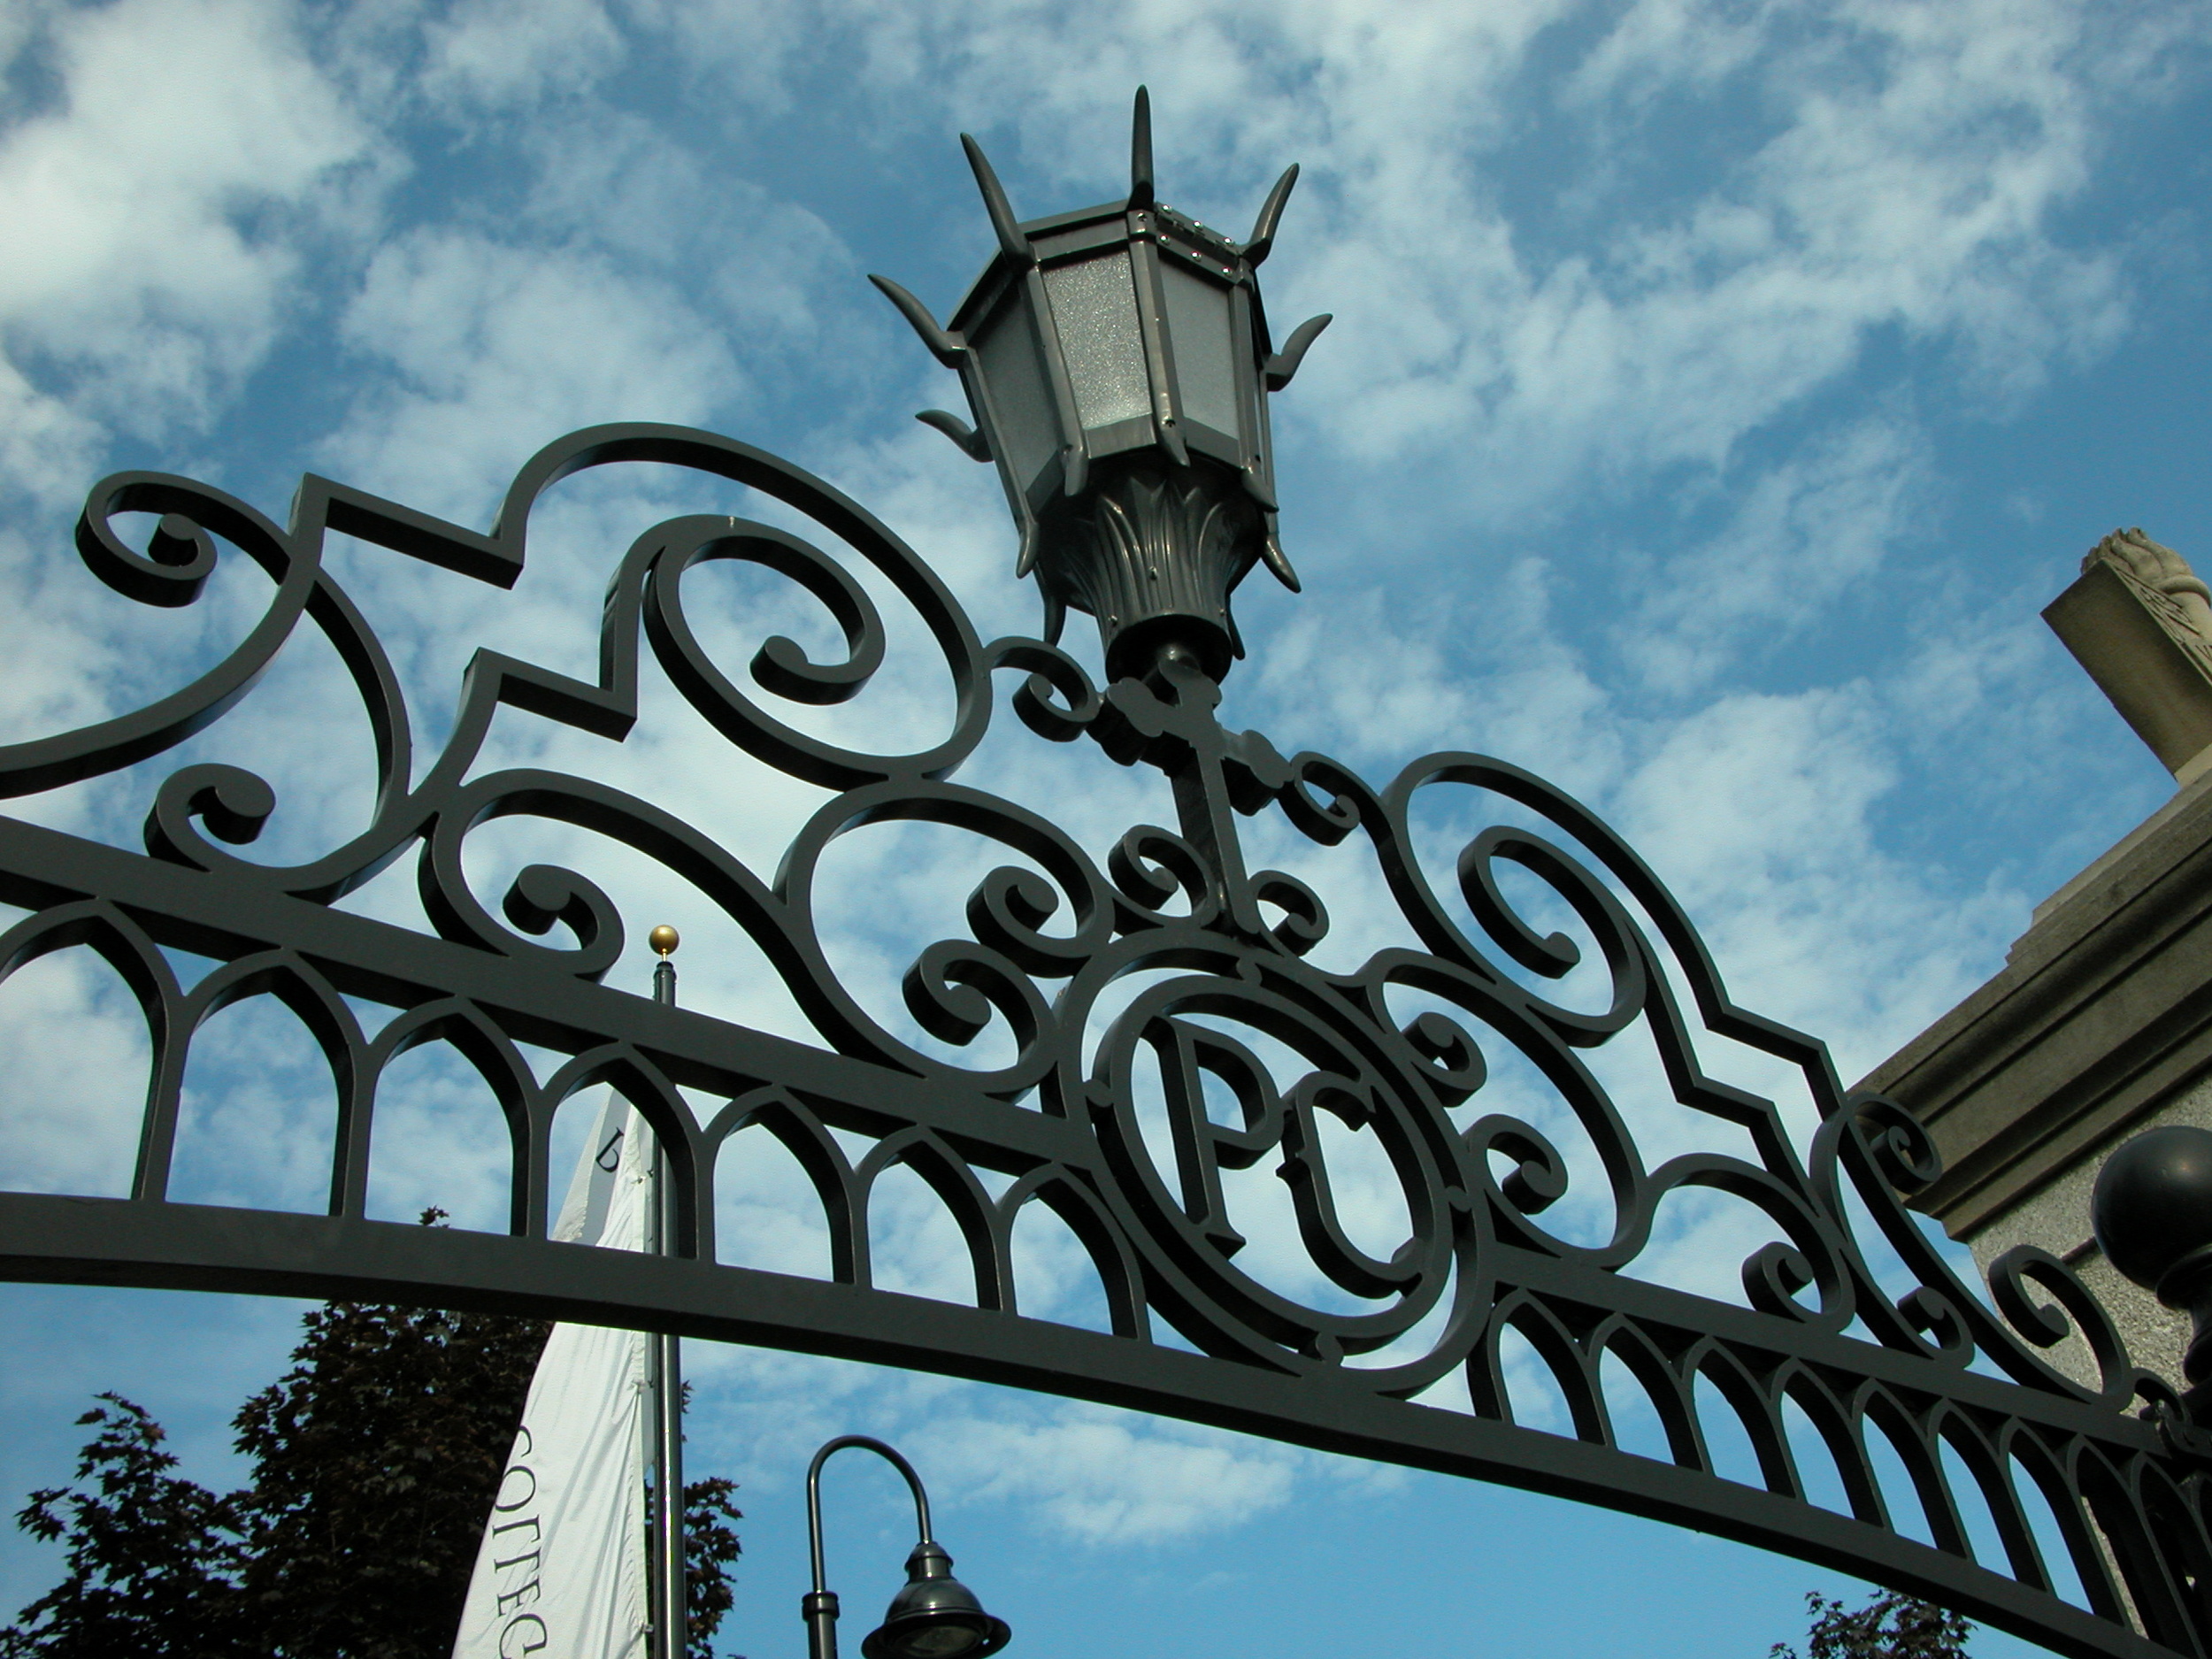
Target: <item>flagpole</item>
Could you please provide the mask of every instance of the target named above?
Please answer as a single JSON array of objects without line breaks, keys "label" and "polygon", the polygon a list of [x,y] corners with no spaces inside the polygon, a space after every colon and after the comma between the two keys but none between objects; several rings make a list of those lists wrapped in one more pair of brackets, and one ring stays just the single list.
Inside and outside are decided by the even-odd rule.
[{"label": "flagpole", "polygon": [[[687,1598],[681,1435],[682,1392],[680,1339],[671,1333],[651,1339],[656,1411],[654,1466],[657,1501],[654,1513],[657,1617],[653,1646],[655,1659],[685,1659],[687,1648]],[[676,1233],[670,1167],[664,1150],[657,1145],[654,1161],[654,1248],[659,1254],[671,1254]],[[676,972],[670,957],[680,941],[675,929],[664,925],[653,929],[649,940],[657,956],[654,974],[654,1001],[668,1007],[675,1004]]]}]

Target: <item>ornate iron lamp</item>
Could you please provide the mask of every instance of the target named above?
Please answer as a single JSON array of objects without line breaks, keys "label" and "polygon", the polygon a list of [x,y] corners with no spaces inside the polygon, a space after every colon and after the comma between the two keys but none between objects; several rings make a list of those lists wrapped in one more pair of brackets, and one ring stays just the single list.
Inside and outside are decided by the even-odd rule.
[{"label": "ornate iron lamp", "polygon": [[916,1504],[918,1540],[906,1563],[909,1580],[890,1602],[883,1624],[862,1640],[864,1659],[984,1659],[1006,1646],[1011,1633],[1007,1624],[985,1611],[975,1595],[951,1575],[952,1558],[933,1539],[926,1491],[910,1464],[893,1447],[870,1437],[847,1434],[826,1442],[813,1457],[807,1477],[808,1522],[813,1588],[803,1600],[803,1616],[809,1627],[810,1659],[835,1659],[838,1597],[826,1587],[819,1501],[819,1473],[829,1456],[848,1447],[872,1450],[892,1463],[905,1479]]},{"label": "ornate iron lamp", "polygon": [[1144,672],[1167,645],[1187,646],[1217,681],[1242,649],[1228,605],[1231,589],[1261,559],[1294,592],[1299,584],[1278,538],[1266,393],[1284,388],[1331,317],[1318,316],[1295,328],[1279,352],[1272,349],[1256,280],[1299,169],[1291,165],[1267,196],[1250,238],[1240,244],[1156,201],[1148,93],[1140,87],[1134,104],[1131,192],[1125,201],[1021,222],[976,141],[962,136],[1000,247],[944,327],[907,289],[873,277],[941,362],[960,373],[977,425],[937,409],[921,414],[977,460],[995,460],[1022,540],[1017,574],[1036,573],[1045,603],[1047,638],[1056,641],[1071,605],[1098,619],[1110,678]]}]

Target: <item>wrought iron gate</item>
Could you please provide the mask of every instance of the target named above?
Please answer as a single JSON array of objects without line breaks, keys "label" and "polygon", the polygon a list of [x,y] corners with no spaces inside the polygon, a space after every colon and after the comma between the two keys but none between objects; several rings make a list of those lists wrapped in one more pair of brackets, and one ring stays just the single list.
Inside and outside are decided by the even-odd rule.
[{"label": "wrought iron gate", "polygon": [[[136,995],[154,1056],[130,1197],[0,1194],[0,1271],[21,1279],[397,1299],[533,1313],[854,1357],[1063,1394],[1584,1500],[1755,1543],[1921,1593],[2077,1655],[2207,1652],[2205,1479],[2171,1392],[2129,1363],[2105,1315],[2058,1260],[2018,1249],[1998,1264],[1993,1315],[1930,1248],[1899,1200],[1937,1172],[1929,1141],[1900,1109],[1845,1095],[1821,1043],[1736,1006],[1686,915],[1629,847],[1576,802],[1518,767],[1474,753],[1430,755],[1378,790],[1332,760],[1221,726],[1215,681],[1184,653],[1099,688],[1069,654],[1034,638],[981,641],[942,582],[882,524],[827,485],[758,449],[697,431],[628,425],[573,434],[525,467],[488,535],[310,476],[286,528],[235,498],[176,476],[125,472],[93,490],[77,536],[85,562],[116,591],[148,604],[189,603],[227,542],[274,584],[266,615],[226,661],[138,713],[0,751],[0,789],[25,796],[154,757],[230,710],[303,621],[337,647],[374,728],[380,783],[370,827],[311,864],[273,868],[239,856],[275,805],[264,780],[231,766],[187,765],[155,791],[140,852],[0,818],[0,897],[33,913],[0,940],[0,974],[72,945],[96,950]],[[471,661],[449,741],[417,783],[399,677],[321,556],[333,530],[496,584],[514,580],[540,493],[578,469],[635,460],[733,479],[805,515],[877,570],[919,614],[956,688],[950,733],[922,752],[890,756],[833,746],[780,719],[759,695],[823,703],[864,688],[885,646],[876,606],[836,557],[789,532],[717,515],[670,518],[634,541],[607,589],[596,685],[488,652]],[[515,814],[583,826],[673,870],[757,941],[821,1038],[803,1044],[599,984],[624,942],[614,906],[581,872],[526,868],[495,916],[463,878],[463,845],[476,826]],[[340,1107],[326,1215],[176,1203],[166,1196],[187,1052],[214,1011],[259,995],[296,1012],[330,1063]],[[469,772],[501,703],[619,741],[635,720],[640,633],[681,694],[732,745],[832,793],[764,879],[695,826],[588,778],[548,771]],[[814,924],[817,867],[840,834],[887,819],[950,825],[1008,852],[966,902],[970,934],[923,950],[903,983],[914,1019],[956,1048],[997,1023],[1013,1058],[981,1070],[926,1054],[872,1018],[831,972]],[[507,1237],[367,1219],[367,1155],[385,1067],[433,1041],[466,1056],[503,1110],[513,1152]],[[563,1101],[602,1083],[634,1100],[666,1147],[680,1192],[678,1255],[661,1259],[546,1242],[549,1129]],[[1171,780],[1180,824],[1131,827],[1103,862],[1035,812],[949,779],[986,734],[999,672],[1030,731]],[[747,1130],[780,1141],[811,1179],[833,1243],[827,1281],[718,1263],[712,1181]],[[772,641],[741,688],[703,650],[684,611],[684,572],[718,558],[764,564],[814,595],[844,629],[847,660],[826,664]],[[1332,920],[1310,886],[1243,861],[1240,820],[1265,813],[1380,872],[1408,938],[1343,973],[1306,961]],[[917,1171],[956,1216],[973,1263],[972,1308],[873,1288],[867,1217],[873,1183],[895,1164]],[[1662,1199],[1702,1187],[1757,1206],[1776,1236],[1742,1264],[1743,1306],[1638,1278]],[[1535,1124],[1485,1109],[1486,1054],[1531,1061],[1595,1145],[1617,1221],[1609,1240],[1577,1245],[1545,1226],[1568,1164]],[[1753,1156],[1688,1155],[1648,1166],[1587,1056],[1632,1033],[1655,1044],[1677,1102],[1747,1131]],[[1312,1263],[1363,1310],[1309,1307],[1241,1271],[1219,1175],[1276,1158]],[[1110,1334],[1025,1316],[1009,1241],[1022,1208],[1042,1203],[1087,1247],[1112,1313]],[[1409,1234],[1386,1256],[1363,1250],[1338,1221],[1320,1126],[1374,1135],[1402,1189]],[[1412,845],[1416,799],[1455,790],[1498,796],[1551,827],[1486,829],[1457,857],[1458,907],[1438,894]],[[1748,1046],[1799,1071],[1824,1120],[1801,1162],[1773,1103],[1708,1076],[1698,1048],[1709,1036]],[[1578,952],[1528,924],[1499,875],[1509,864],[1565,902],[1602,955],[1609,992],[1587,1007],[1547,999]],[[1568,1404],[1570,1433],[1516,1425],[1500,1344],[1512,1332],[1530,1343]],[[1626,1363],[1663,1423],[1671,1462],[1620,1450],[1598,1372],[1608,1354]],[[332,902],[410,855],[429,931],[366,919]],[[1902,1457],[1935,1543],[1901,1535],[1870,1456],[1878,1434]],[[1750,1436],[1758,1485],[1715,1473],[1703,1378]],[[2092,1609],[2060,1599],[2030,1521],[2029,1494],[2048,1505]],[[1847,1188],[1915,1275],[1911,1286],[1878,1284],[1849,1224]],[[1812,1502],[1793,1406],[1839,1471],[1849,1514]],[[1954,1482],[1962,1467],[1996,1521],[2003,1559],[1976,1561]],[[2070,1326],[2088,1337],[2102,1381],[2083,1386],[2040,1356]],[[1096,1034],[1099,999],[1133,975],[1147,986]],[[219,962],[197,985],[180,983],[163,947]],[[1171,1153],[1137,1122],[1148,1091],[1171,1121]],[[1417,1398],[1458,1371],[1472,1410]],[[131,513],[163,515],[142,551],[116,528]],[[572,1056],[541,1081],[518,1043]],[[727,1102],[695,1114],[679,1085]]]}]

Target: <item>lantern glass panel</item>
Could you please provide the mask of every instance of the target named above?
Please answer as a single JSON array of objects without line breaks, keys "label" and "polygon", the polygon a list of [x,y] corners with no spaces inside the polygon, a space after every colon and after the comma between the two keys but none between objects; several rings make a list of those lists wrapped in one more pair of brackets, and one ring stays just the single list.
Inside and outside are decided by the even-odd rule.
[{"label": "lantern glass panel", "polygon": [[1102,257],[1051,267],[1044,274],[1056,326],[1082,426],[1092,431],[1151,413],[1152,402],[1129,254],[1123,249]]},{"label": "lantern glass panel", "polygon": [[1057,420],[1036,337],[1017,287],[1001,301],[974,343],[992,407],[992,435],[1018,485],[1026,489],[1057,449]]},{"label": "lantern glass panel", "polygon": [[1160,274],[1180,404],[1184,416],[1233,438],[1240,437],[1233,354],[1236,347],[1229,290],[1185,268],[1173,259],[1160,261]]}]

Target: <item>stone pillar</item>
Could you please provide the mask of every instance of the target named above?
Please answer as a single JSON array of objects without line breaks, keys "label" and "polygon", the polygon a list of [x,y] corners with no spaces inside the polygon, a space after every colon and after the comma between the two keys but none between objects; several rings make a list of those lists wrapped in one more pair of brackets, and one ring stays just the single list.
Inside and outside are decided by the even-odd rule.
[{"label": "stone pillar", "polygon": [[[2014,1244],[2035,1243],[2068,1260],[2115,1317],[2135,1359],[2178,1385],[2190,1322],[2120,1276],[2100,1255],[2090,1229],[2090,1194],[2097,1169],[2120,1141],[2158,1124],[2212,1125],[2212,595],[2177,555],[2132,529],[2108,536],[2084,559],[2083,576],[2043,611],[2046,620],[2180,786],[2176,796],[2037,909],[1999,973],[1870,1073],[1858,1087],[1885,1094],[1919,1115],[1944,1155],[1945,1177],[1915,1202],[1970,1247],[1983,1267]],[[2055,1357],[2085,1380],[2091,1365],[2085,1345],[2070,1338]]]}]

